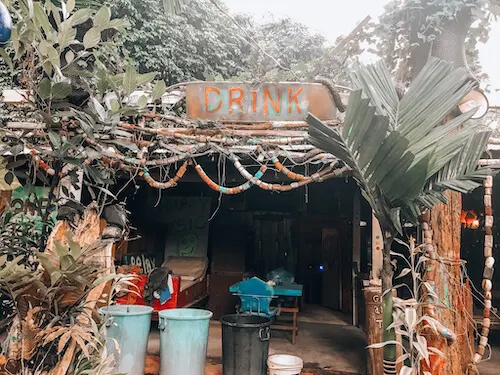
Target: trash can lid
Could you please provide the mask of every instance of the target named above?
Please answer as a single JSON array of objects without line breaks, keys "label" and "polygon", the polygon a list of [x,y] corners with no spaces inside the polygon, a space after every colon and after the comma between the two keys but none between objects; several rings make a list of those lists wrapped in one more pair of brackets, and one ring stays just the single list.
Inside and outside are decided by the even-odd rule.
[{"label": "trash can lid", "polygon": [[135,305],[109,305],[111,306],[106,306],[99,309],[99,313],[114,316],[130,316],[145,315],[153,313],[153,308],[149,306]]},{"label": "trash can lid", "polygon": [[221,324],[226,326],[247,328],[264,327],[271,325],[271,319],[266,317],[254,315],[246,314],[229,314],[231,315],[226,315],[221,318]]}]

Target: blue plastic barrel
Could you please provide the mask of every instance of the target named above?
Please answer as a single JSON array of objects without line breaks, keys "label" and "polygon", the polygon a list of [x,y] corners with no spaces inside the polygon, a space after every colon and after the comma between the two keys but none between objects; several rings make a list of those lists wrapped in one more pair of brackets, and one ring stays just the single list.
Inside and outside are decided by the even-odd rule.
[{"label": "blue plastic barrel", "polygon": [[204,375],[208,343],[209,325],[210,320],[213,314],[210,311],[197,309],[172,309],[170,310],[159,311],[160,344],[161,356],[160,375]]},{"label": "blue plastic barrel", "polygon": [[114,305],[101,308],[100,311],[104,316],[107,328],[106,334],[107,340],[107,349],[109,354],[114,354],[115,358],[115,362],[114,373],[133,375],[144,375],[148,338],[150,330],[151,321],[152,307],[135,305]]}]

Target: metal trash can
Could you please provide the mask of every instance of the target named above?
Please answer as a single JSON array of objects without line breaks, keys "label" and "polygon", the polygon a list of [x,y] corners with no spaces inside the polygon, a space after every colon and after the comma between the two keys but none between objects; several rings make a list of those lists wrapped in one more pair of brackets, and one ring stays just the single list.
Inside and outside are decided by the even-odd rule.
[{"label": "metal trash can", "polygon": [[267,375],[267,363],[269,347],[269,342],[271,335],[271,319],[263,316],[239,314],[225,315],[221,319],[222,329],[223,375]]}]

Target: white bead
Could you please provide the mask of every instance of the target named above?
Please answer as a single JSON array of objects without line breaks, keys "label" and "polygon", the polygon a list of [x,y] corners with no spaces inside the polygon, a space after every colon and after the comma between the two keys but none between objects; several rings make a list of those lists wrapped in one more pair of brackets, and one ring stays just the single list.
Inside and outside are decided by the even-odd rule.
[{"label": "white bead", "polygon": [[485,261],[485,266],[489,268],[493,268],[495,261],[495,259],[494,258],[490,256],[491,257],[487,257]]},{"label": "white bead", "polygon": [[491,322],[490,318],[483,318],[483,321],[482,326],[488,328],[490,328],[491,324]]},{"label": "white bead", "polygon": [[492,301],[487,299],[486,301],[485,299],[484,305],[485,303],[485,308],[487,309],[491,309],[492,307]]},{"label": "white bead", "polygon": [[493,185],[493,180],[492,176],[487,176],[486,180],[485,178],[484,186],[487,188],[491,188]]},{"label": "white bead", "polygon": [[484,256],[487,258],[492,256],[492,247],[485,247],[484,250]]},{"label": "white bead", "polygon": [[492,203],[491,196],[492,195],[485,195],[484,198],[484,205],[488,207],[491,207],[492,206],[491,201]]},{"label": "white bead", "polygon": [[484,336],[481,336],[480,341],[479,340],[480,345],[485,346],[487,345],[488,341],[488,337]]},{"label": "white bead", "polygon": [[483,290],[487,292],[492,290],[492,281],[487,279],[484,279],[482,283]]},{"label": "white bead", "polygon": [[493,247],[493,236],[491,235],[485,235],[485,247]]},{"label": "white bead", "polygon": [[493,226],[493,216],[489,215],[488,214],[485,218],[485,227],[492,228]]},{"label": "white bead", "polygon": [[475,353],[473,360],[474,363],[477,364],[480,362],[482,357],[481,356],[479,353]]}]

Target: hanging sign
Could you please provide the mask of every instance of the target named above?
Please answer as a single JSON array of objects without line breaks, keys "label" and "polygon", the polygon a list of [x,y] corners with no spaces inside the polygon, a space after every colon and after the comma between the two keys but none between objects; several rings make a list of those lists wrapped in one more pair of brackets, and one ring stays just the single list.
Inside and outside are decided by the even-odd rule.
[{"label": "hanging sign", "polygon": [[187,114],[190,119],[215,120],[229,122],[256,122],[279,121],[304,121],[310,111],[321,120],[335,120],[337,109],[327,87],[321,84],[293,83],[265,83],[259,84],[224,82],[187,83],[186,90]]}]

